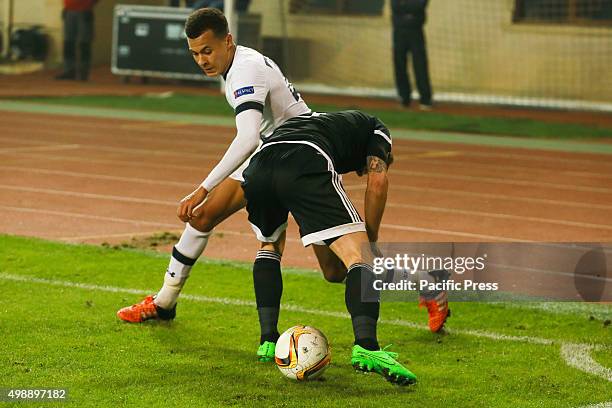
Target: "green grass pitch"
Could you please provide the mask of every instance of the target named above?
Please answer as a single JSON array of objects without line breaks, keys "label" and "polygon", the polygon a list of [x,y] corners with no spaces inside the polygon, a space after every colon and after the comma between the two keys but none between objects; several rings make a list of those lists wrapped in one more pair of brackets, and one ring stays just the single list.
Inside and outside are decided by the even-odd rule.
[{"label": "green grass pitch", "polygon": [[[411,387],[394,387],[375,374],[366,375],[354,372],[349,363],[352,340],[350,321],[345,315],[343,285],[326,283],[317,272],[291,269],[284,271],[284,290],[280,329],[301,323],[318,327],[328,336],[332,349],[332,364],[320,381],[297,383],[284,378],[272,363],[257,363],[255,357],[259,333],[249,265],[209,260],[196,264],[177,309],[177,319],[171,323],[148,322],[141,325],[124,324],[114,316],[117,309],[141,299],[141,294],[157,290],[167,264],[167,255],[147,251],[64,244],[0,235],[0,377],[0,388],[56,387],[69,389],[68,406],[161,406],[184,407],[233,406],[265,406],[488,407],[572,407],[612,400],[612,384],[604,378],[571,367],[560,357],[562,344],[579,343],[599,345],[589,356],[604,367],[612,366],[610,327],[603,323],[610,315],[610,305],[595,305],[550,311],[507,304],[452,303],[453,317],[448,321],[449,335],[441,337],[425,331],[426,313],[414,304],[382,304],[379,336],[382,344],[394,343],[392,349],[400,353],[400,360],[418,375],[420,383]],[[550,344],[537,343],[546,338]]]}]

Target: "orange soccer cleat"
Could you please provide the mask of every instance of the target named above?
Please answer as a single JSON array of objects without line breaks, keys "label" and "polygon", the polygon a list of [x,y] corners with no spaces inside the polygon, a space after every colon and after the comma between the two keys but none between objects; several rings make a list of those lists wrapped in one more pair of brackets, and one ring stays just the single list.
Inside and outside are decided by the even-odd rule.
[{"label": "orange soccer cleat", "polygon": [[161,320],[172,320],[176,315],[176,305],[170,310],[162,309],[154,303],[154,295],[149,295],[142,301],[133,305],[122,308],[117,312],[117,317],[126,322],[133,323],[140,323],[150,319]]},{"label": "orange soccer cleat", "polygon": [[446,291],[441,291],[435,298],[428,300],[422,296],[419,299],[419,308],[426,307],[428,311],[429,318],[429,322],[428,322],[430,330],[435,333],[440,332],[450,314],[450,310],[448,306],[448,296]]}]

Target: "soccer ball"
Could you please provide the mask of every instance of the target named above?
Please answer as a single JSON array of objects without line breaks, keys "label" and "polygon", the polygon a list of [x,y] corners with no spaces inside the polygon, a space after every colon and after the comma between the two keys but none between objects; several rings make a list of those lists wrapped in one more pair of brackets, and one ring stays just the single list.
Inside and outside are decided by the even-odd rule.
[{"label": "soccer ball", "polygon": [[275,354],[275,361],[279,369],[286,377],[300,381],[314,379],[320,376],[325,370],[330,363],[331,355],[327,339],[323,333],[317,329],[309,326],[298,325],[290,328],[281,335],[276,343]]}]

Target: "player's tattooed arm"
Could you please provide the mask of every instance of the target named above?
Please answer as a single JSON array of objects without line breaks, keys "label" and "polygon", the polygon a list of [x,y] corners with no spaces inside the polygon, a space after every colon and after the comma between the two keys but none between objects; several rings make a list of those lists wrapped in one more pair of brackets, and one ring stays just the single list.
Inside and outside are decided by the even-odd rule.
[{"label": "player's tattooed arm", "polygon": [[368,156],[367,159],[367,169],[368,173],[379,173],[386,172],[387,170],[387,164],[383,160],[376,156]]},{"label": "player's tattooed arm", "polygon": [[370,241],[374,242],[378,241],[378,235],[386,203],[388,187],[387,170],[387,165],[385,161],[376,156],[367,156],[367,186],[364,200],[365,208],[365,221],[367,234]]}]

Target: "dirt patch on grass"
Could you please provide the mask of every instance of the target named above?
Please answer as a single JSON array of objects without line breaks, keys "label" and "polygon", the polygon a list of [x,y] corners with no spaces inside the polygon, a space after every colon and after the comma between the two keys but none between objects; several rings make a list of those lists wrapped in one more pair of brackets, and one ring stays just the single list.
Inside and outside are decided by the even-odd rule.
[{"label": "dirt patch on grass", "polygon": [[180,238],[180,235],[170,232],[161,232],[153,235],[142,237],[132,237],[131,240],[112,245],[107,242],[103,242],[100,246],[116,249],[143,249],[160,251],[164,251],[170,245],[176,244]]}]

